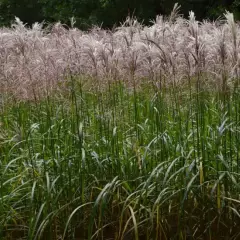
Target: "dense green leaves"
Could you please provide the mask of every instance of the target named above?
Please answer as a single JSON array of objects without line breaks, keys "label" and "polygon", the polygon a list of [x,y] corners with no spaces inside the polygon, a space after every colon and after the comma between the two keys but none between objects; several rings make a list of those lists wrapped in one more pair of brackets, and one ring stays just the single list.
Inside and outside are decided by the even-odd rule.
[{"label": "dense green leaves", "polygon": [[[60,1],[56,0],[24,0],[20,1],[16,0],[0,0],[0,25],[9,25],[16,15],[18,17],[24,22],[31,24],[37,21],[43,21],[52,22],[61,21],[64,23],[69,24],[69,19],[74,16],[76,19],[76,26],[85,29],[94,24],[101,24],[105,27],[110,28],[119,23],[125,20],[126,16],[131,15],[135,15],[140,20],[147,24],[159,14],[165,15],[169,14],[176,0],[134,0],[130,1],[126,0],[64,0]],[[226,9],[235,13],[236,18],[240,18],[240,0],[234,0],[229,1],[223,0],[219,1],[209,0],[178,0],[179,3],[182,7],[180,12],[187,16],[190,9],[194,11],[199,19],[208,18],[214,19],[220,16]]]},{"label": "dense green leaves", "polygon": [[[168,239],[239,239],[240,208],[239,195],[240,178],[239,171],[239,93],[230,92],[227,101],[222,101],[217,91],[206,89],[201,92],[194,88],[195,84],[192,78],[189,87],[172,89],[170,88],[156,89],[145,83],[134,92],[122,83],[109,84],[105,90],[99,91],[88,87],[88,78],[72,78],[60,91],[37,102],[16,102],[7,100],[3,101],[4,111],[0,112],[0,183],[0,239],[6,240],[25,239],[32,240],[73,239],[125,239],[129,235],[129,239],[163,240]],[[66,91],[68,84],[72,87],[70,92]],[[92,79],[94,85],[100,83]]]}]

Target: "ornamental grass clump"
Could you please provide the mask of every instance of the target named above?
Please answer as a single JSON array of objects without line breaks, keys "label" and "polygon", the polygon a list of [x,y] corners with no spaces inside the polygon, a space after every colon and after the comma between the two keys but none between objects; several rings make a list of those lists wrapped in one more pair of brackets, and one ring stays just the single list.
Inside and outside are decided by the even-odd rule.
[{"label": "ornamental grass clump", "polygon": [[154,239],[158,240],[181,239],[229,239],[236,240],[240,238],[240,168],[240,148],[239,43],[239,27],[230,13],[225,13],[226,21],[219,22],[197,21],[192,11],[186,20],[178,12],[179,8],[177,4],[169,18],[158,16],[151,26],[143,26],[134,18],[129,18],[120,27],[110,31],[95,27],[87,33],[74,28],[74,18],[70,29],[58,23],[44,29],[40,23],[28,29],[18,18],[10,29],[2,28],[0,32],[1,90],[0,119],[0,239],[6,240],[21,239],[37,240],[44,239],[117,239]]},{"label": "ornamental grass clump", "polygon": [[[1,28],[0,34],[1,49],[0,53],[1,69],[1,91],[8,91],[25,98],[31,98],[33,90],[37,95],[55,87],[69,75],[83,75],[101,79],[101,81],[121,79],[131,84],[133,74],[138,79],[151,80],[155,83],[166,78],[165,84],[172,85],[172,76],[175,75],[175,81],[181,85],[185,83],[186,75],[194,76],[198,75],[199,71],[204,72],[205,80],[199,85],[206,84],[216,88],[225,83],[219,81],[219,67],[223,64],[221,55],[224,54],[224,73],[226,80],[221,80],[231,85],[236,82],[239,77],[239,24],[235,23],[233,15],[227,11],[225,15],[226,21],[209,22],[207,21],[199,22],[195,20],[194,12],[190,12],[189,20],[184,19],[178,14],[179,8],[177,4],[170,17],[157,16],[152,26],[144,26],[135,19],[128,17],[122,26],[110,31],[95,27],[87,33],[74,28],[74,20],[71,28],[67,28],[59,23],[43,28],[42,24],[35,23],[32,28],[28,28],[17,18],[11,29]],[[221,40],[227,52],[219,54],[218,47]]]}]

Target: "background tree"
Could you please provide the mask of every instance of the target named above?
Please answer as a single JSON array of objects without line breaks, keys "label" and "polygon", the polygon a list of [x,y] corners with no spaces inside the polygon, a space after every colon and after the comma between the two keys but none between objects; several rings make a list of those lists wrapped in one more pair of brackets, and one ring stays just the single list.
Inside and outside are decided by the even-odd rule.
[{"label": "background tree", "polygon": [[[103,27],[110,28],[114,25],[124,21],[128,15],[135,16],[141,21],[147,24],[159,14],[168,15],[171,11],[176,1],[174,0],[91,0],[20,0],[0,0],[0,25],[9,25],[16,15],[18,17],[25,23],[31,24],[37,21],[40,22],[44,20],[47,22],[53,22],[60,21],[69,24],[69,19],[74,16],[76,19],[76,26],[86,29],[92,26],[92,24],[102,24]],[[225,12],[226,9],[234,13],[236,19],[240,19],[240,0],[178,0],[178,2],[181,6],[181,13],[187,17],[190,10],[195,12],[197,19],[201,20],[202,18],[216,19]]]},{"label": "background tree", "polygon": [[12,20],[13,20],[15,16],[19,17],[22,21],[31,24],[35,22],[40,22],[44,20],[42,13],[42,5],[39,1],[35,0],[24,0],[18,1],[20,0],[0,0],[0,24],[3,25],[9,25]]}]

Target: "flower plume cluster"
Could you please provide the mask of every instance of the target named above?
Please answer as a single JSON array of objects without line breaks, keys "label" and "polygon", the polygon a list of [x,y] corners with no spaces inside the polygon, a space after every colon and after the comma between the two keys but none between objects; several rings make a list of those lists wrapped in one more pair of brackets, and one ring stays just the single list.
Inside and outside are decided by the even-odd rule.
[{"label": "flower plume cluster", "polygon": [[213,22],[204,21],[200,22],[196,21],[194,13],[190,11],[188,20],[183,18],[178,14],[177,5],[168,19],[158,15],[151,26],[144,26],[133,18],[129,18],[119,27],[111,31],[95,27],[91,31],[85,32],[73,27],[67,28],[60,23],[44,28],[41,23],[36,23],[29,29],[17,18],[11,28],[0,28],[0,83],[1,91],[10,91],[27,98],[33,91],[44,91],[53,87],[60,81],[64,80],[69,74],[76,76],[85,75],[100,79],[123,80],[130,82],[145,79],[158,83],[163,80],[166,84],[179,83],[200,74],[217,86],[234,83],[239,80],[240,56],[240,29],[238,24],[234,22],[234,16],[226,11],[225,20]]}]

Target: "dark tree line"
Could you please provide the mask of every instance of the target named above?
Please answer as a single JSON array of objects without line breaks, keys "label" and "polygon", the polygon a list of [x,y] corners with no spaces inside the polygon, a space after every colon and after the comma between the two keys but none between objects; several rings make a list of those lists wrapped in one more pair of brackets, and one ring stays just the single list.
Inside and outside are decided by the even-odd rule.
[{"label": "dark tree line", "polygon": [[[100,25],[101,23],[103,27],[110,28],[116,23],[124,21],[128,15],[135,16],[140,20],[147,24],[159,14],[168,15],[173,7],[174,4],[177,0],[97,0],[0,0],[0,25],[3,26],[3,25],[7,26],[11,24],[15,16],[19,17],[23,22],[30,24],[43,21],[50,22],[60,21],[69,25],[69,19],[74,16],[76,20],[76,25],[81,28],[86,29],[93,24]],[[223,14],[227,10],[233,12],[236,19],[240,19],[240,0],[178,0],[178,3],[181,5],[181,13],[187,16],[189,11],[193,10],[199,20],[206,18],[211,19],[215,19]]]}]

